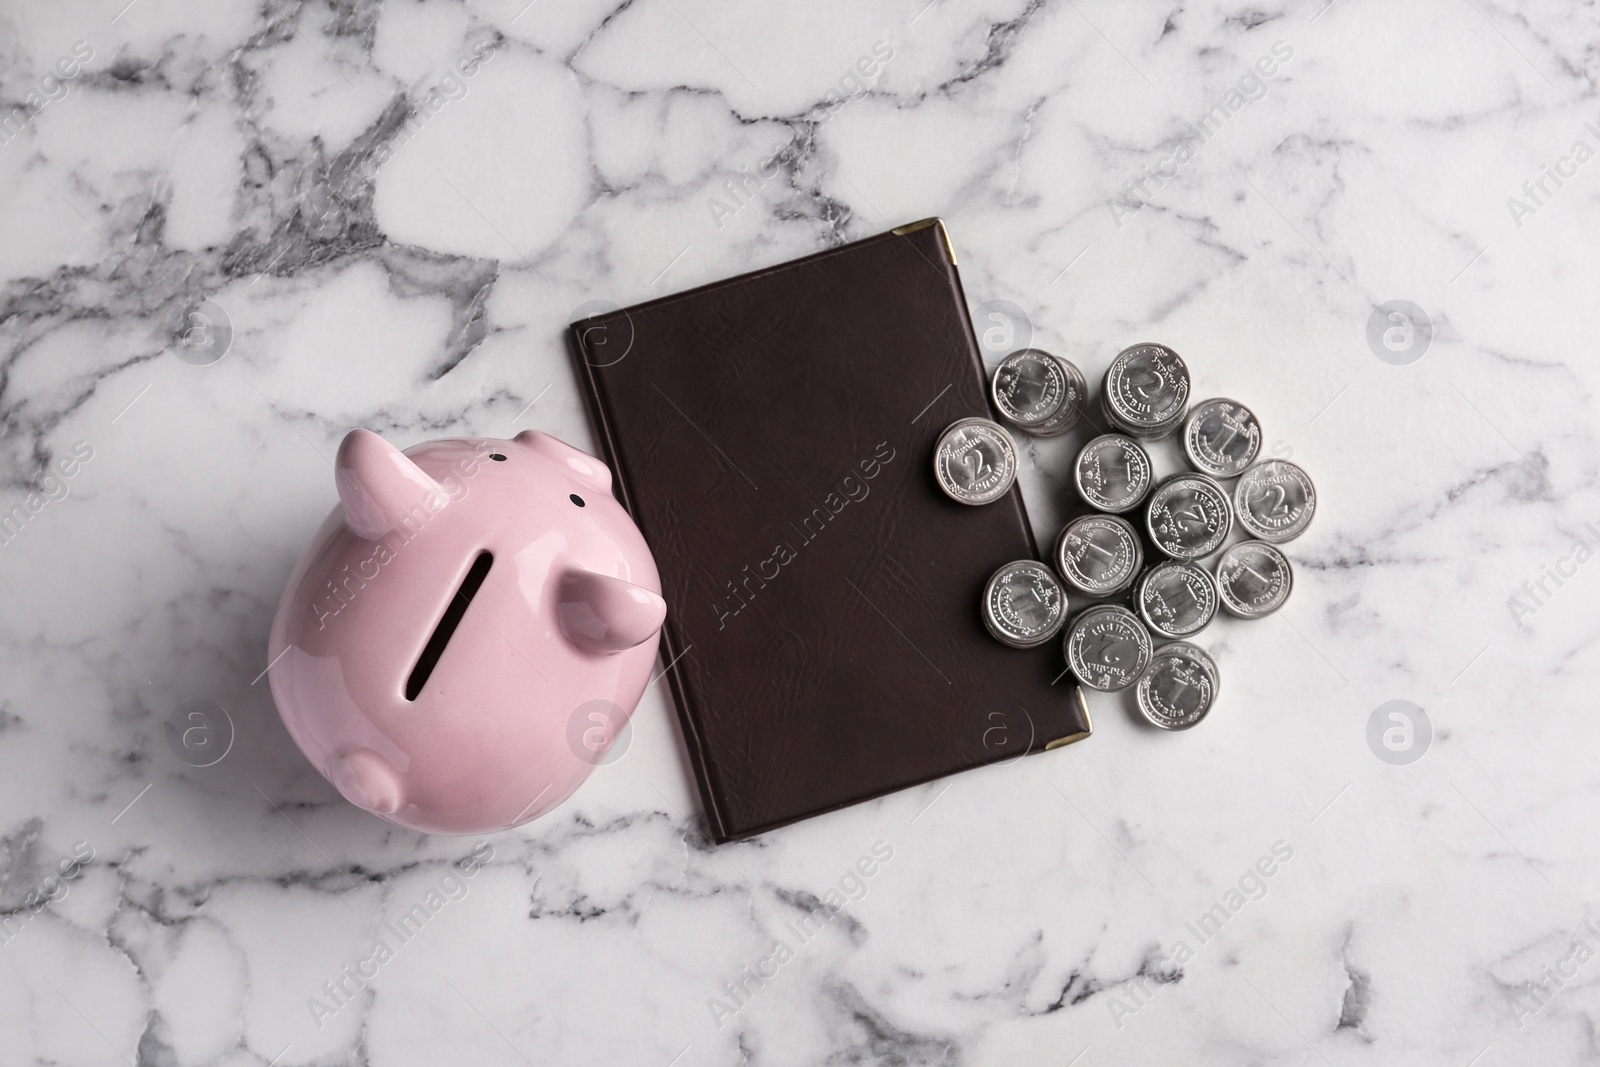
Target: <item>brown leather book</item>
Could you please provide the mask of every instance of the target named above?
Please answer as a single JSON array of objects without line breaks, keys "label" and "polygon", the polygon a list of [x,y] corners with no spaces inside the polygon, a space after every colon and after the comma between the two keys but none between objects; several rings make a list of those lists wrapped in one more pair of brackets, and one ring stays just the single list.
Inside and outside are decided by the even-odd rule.
[{"label": "brown leather book", "polygon": [[981,592],[994,569],[1010,560],[1040,557],[1018,488],[990,506],[968,507],[945,498],[934,479],[932,456],[940,432],[959,417],[991,416],[983,367],[947,233],[939,220],[927,220],[798,260],[572,324],[571,345],[619,496],[642,530],[660,568],[668,609],[662,652],[711,832],[719,842],[737,839],[980,765],[1087,737],[1091,724],[1073,695],[1058,640],[1029,652],[1004,647],[987,633],[980,616]]}]

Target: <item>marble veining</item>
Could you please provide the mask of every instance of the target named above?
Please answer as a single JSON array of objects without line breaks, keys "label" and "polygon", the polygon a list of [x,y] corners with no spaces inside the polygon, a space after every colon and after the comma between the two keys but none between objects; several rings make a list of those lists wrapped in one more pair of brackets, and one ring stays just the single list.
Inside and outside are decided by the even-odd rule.
[{"label": "marble veining", "polygon": [[[0,978],[0,1063],[161,1065],[522,1063],[747,1064],[1581,1064],[1597,1058],[1600,847],[1592,842],[1600,525],[1594,242],[1600,210],[1599,32],[1588,9],[1545,0],[1115,3],[1104,0],[914,0],[717,5],[707,0],[0,0]],[[1290,551],[1298,588],[1281,614],[1203,634],[1224,675],[1221,705],[1198,730],[1158,736],[1115,699],[1094,702],[1096,736],[1081,745],[942,781],[726,848],[707,843],[665,686],[648,691],[621,757],[543,820],[487,839],[423,838],[356,811],[308,767],[279,724],[262,677],[268,624],[292,563],[334,499],[329,462],[345,430],[365,425],[399,442],[537,428],[593,445],[560,330],[587,303],[644,300],[937,214],[947,221],[990,361],[1029,341],[1076,360],[1093,381],[1123,345],[1159,339],[1188,358],[1199,396],[1232,395],[1257,410],[1270,454],[1295,458],[1316,477],[1322,511]],[[1023,488],[1042,542],[1053,538],[1070,493],[1072,438],[1023,442]],[[1425,756],[1399,762],[1377,711],[1399,699],[1425,712]],[[174,743],[199,707],[218,740],[214,761]],[[1424,319],[1385,319],[1391,301],[1409,301]]]}]

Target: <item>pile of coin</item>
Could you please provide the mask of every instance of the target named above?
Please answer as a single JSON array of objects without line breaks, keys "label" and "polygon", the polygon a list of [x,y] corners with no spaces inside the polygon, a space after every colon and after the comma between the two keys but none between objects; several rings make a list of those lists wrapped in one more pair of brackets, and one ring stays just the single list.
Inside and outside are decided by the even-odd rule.
[{"label": "pile of coin", "polygon": [[1018,456],[1015,444],[1006,428],[988,419],[972,417],[959,420],[945,429],[938,442],[935,455],[935,473],[941,488],[951,499],[963,504],[978,506],[998,500],[1010,490],[1016,479]]},{"label": "pile of coin", "polygon": [[1045,351],[1029,348],[1010,354],[997,368],[993,376],[991,394],[995,407],[1009,423],[1035,436],[1048,437],[1064,433],[1076,426],[1087,391],[1086,379],[1076,366]]},{"label": "pile of coin", "polygon": [[1189,400],[1190,384],[1187,367],[1177,353],[1160,344],[1138,344],[1125,349],[1116,356],[1102,380],[1101,409],[1107,421],[1131,436],[1152,441],[1167,437],[1183,423]]},{"label": "pile of coin", "polygon": [[1137,682],[1136,697],[1138,707],[1148,721],[1161,729],[1178,730],[1189,728],[1204,718],[1215,700],[1218,684],[1217,668],[1211,656],[1196,645],[1179,641],[1157,648]]},{"label": "pile of coin", "polygon": [[[1051,568],[1031,559],[1007,563],[993,574],[983,594],[982,618],[993,637],[1014,648],[1034,648],[1060,635],[1066,664],[1083,688],[1109,692],[1133,688],[1136,706],[1148,722],[1165,730],[1185,730],[1205,718],[1217,698],[1220,679],[1213,657],[1191,641],[1222,611],[1241,619],[1258,619],[1280,608],[1293,590],[1293,569],[1279,546],[1307,529],[1316,510],[1316,488],[1303,470],[1285,459],[1258,460],[1263,441],[1260,421],[1247,406],[1221,397],[1190,404],[1191,380],[1184,359],[1164,344],[1140,343],[1118,353],[1103,377],[1098,409],[1111,431],[1092,438],[1077,452],[1072,482],[1089,510],[1066,523],[1055,543]],[[1075,364],[1031,347],[1006,356],[994,373],[991,395],[996,409],[1010,426],[1035,436],[1057,436],[1085,421],[1086,379]],[[951,499],[970,505],[988,504],[1011,491],[1018,468],[1017,448],[1003,424],[971,417],[948,426],[935,449],[937,481]],[[1191,469],[1158,481],[1148,445],[1181,432],[1182,456]],[[1072,614],[1069,597],[1091,601]],[[1236,526],[1245,538],[1226,545]],[[1140,509],[1138,524],[1124,516]],[[1211,570],[1200,562],[1215,557]]]}]

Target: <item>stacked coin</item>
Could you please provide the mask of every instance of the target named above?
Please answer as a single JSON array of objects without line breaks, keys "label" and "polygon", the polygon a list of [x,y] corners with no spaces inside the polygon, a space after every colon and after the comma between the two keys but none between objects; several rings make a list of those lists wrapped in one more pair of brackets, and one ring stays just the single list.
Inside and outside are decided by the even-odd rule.
[{"label": "stacked coin", "polygon": [[[1315,486],[1302,468],[1281,458],[1258,461],[1264,434],[1254,411],[1236,400],[1216,397],[1190,405],[1191,382],[1185,361],[1167,346],[1143,342],[1119,352],[1104,376],[1099,408],[1115,431],[1090,439],[1076,455],[1072,479],[1079,495],[1094,511],[1069,521],[1056,539],[1052,569],[1030,559],[1007,564],[994,573],[984,590],[983,621],[995,639],[1016,648],[1035,648],[1059,633],[1080,704],[1083,688],[1111,692],[1134,686],[1136,707],[1147,721],[1164,730],[1185,730],[1203,720],[1216,701],[1220,675],[1209,653],[1187,640],[1205,629],[1220,609],[1239,619],[1257,619],[1280,609],[1293,590],[1293,568],[1277,544],[1291,540],[1308,528],[1317,505]],[[994,374],[990,395],[1002,419],[1035,437],[1065,433],[1078,423],[1086,392],[1084,375],[1071,362],[1029,347],[1008,355]],[[984,504],[1005,495],[1016,478],[1017,450],[1004,426],[986,419],[968,418],[947,427],[936,450],[935,467],[943,491],[961,503]],[[1183,454],[1192,470],[1155,483],[1153,460],[1142,443],[1167,437],[1181,428]],[[1068,590],[1092,599],[1115,597],[1132,590],[1131,605],[1094,603],[1067,622]],[[1222,550],[1212,573],[1198,563],[1222,549],[1235,523],[1251,538]],[[1121,515],[1143,506],[1143,535]],[[1145,567],[1144,537],[1162,557]],[[1236,479],[1230,491],[1218,482]]]},{"label": "stacked coin", "polygon": [[1210,574],[1196,563],[1168,559],[1151,567],[1139,578],[1134,597],[1135,606],[1141,618],[1157,638],[1182,639],[1200,632],[1213,620],[1218,607],[1219,591]]},{"label": "stacked coin", "polygon": [[1115,605],[1098,605],[1083,610],[1070,624],[1063,642],[1064,654],[1069,667],[1082,685],[1101,691],[1117,691],[1135,683],[1151,660],[1153,645],[1150,635],[1138,618],[1128,609]]},{"label": "stacked coin", "polygon": [[1236,617],[1247,619],[1259,618],[1272,613],[1284,604],[1292,591],[1293,575],[1289,561],[1279,549],[1269,543],[1261,541],[1244,541],[1230,547],[1222,555],[1217,564],[1216,584],[1222,607]]},{"label": "stacked coin", "polygon": [[1262,442],[1261,425],[1252,411],[1236,401],[1215,397],[1195,405],[1185,421],[1183,440],[1184,451],[1190,463],[1196,470],[1220,479],[1232,478],[1244,472],[1256,458]]},{"label": "stacked coin", "polygon": [[1006,356],[994,373],[991,390],[994,405],[1006,421],[1029,434],[1042,437],[1055,436],[1069,431],[1077,424],[1087,392],[1087,383],[1081,371],[1071,362],[1040,349],[1026,348]]},{"label": "stacked coin", "polygon": [[1140,444],[1128,437],[1116,434],[1106,434],[1090,440],[1078,454],[1074,472],[1074,481],[1080,495],[1086,502],[1100,511],[1122,513],[1133,509],[1144,499],[1153,480],[1153,466],[1150,456]]},{"label": "stacked coin", "polygon": [[1044,565],[1032,560],[1022,560],[1006,564],[993,573],[985,588],[982,617],[990,634],[1003,643],[1018,649],[1032,648],[1044,643],[1059,633],[1066,618],[1067,600],[1054,574]]},{"label": "stacked coin", "polygon": [[1106,419],[1116,428],[1134,437],[1153,440],[1166,437],[1183,425],[1190,393],[1190,380],[1186,364],[1175,351],[1160,344],[1144,343],[1126,348],[1114,358],[1103,380],[1101,406]]},{"label": "stacked coin", "polygon": [[1231,528],[1233,516],[1229,495],[1216,481],[1202,474],[1177,474],[1163,481],[1151,494],[1146,514],[1147,531],[1156,547],[1170,558],[1181,560],[1196,560],[1209,555],[1221,547]]},{"label": "stacked coin", "polygon": [[1156,649],[1138,680],[1135,696],[1139,710],[1151,724],[1166,730],[1187,730],[1202,720],[1214,704],[1219,686],[1219,677],[1215,661],[1202,648],[1184,641],[1177,641]]},{"label": "stacked coin", "polygon": [[1143,550],[1137,533],[1127,521],[1115,515],[1090,514],[1082,516],[1067,525],[1058,537],[1054,555],[1057,571],[1069,586],[1088,597],[1097,598],[1114,596],[1128,589],[1138,576],[1143,559]]},{"label": "stacked coin", "polygon": [[940,488],[954,501],[973,506],[991,503],[1007,493],[1015,481],[1018,464],[1016,447],[1009,433],[1003,426],[989,419],[971,417],[956,421],[943,432],[935,448],[934,469]]},{"label": "stacked coin", "polygon": [[1283,543],[1298,537],[1310,524],[1316,508],[1315,486],[1305,471],[1293,463],[1280,459],[1269,459],[1245,470],[1234,488],[1234,503],[1240,525],[1255,538],[1272,543]]}]

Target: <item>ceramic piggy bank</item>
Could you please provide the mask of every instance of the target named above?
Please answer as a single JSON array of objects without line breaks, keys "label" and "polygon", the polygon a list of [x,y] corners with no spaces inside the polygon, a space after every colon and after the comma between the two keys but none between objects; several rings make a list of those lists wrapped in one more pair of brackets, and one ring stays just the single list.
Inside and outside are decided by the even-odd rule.
[{"label": "ceramic piggy bank", "polygon": [[402,453],[374,433],[357,429],[342,441],[334,470],[341,504],[330,514],[296,568],[276,613],[268,649],[272,695],[289,732],[309,760],[352,803],[407,828],[433,833],[483,833],[514,826],[545,813],[569,796],[592,770],[636,706],[650,677],[665,611],[657,569],[642,536],[611,492],[611,472],[602,463],[546,434],[528,430],[507,441],[468,438],[430,441]]}]

